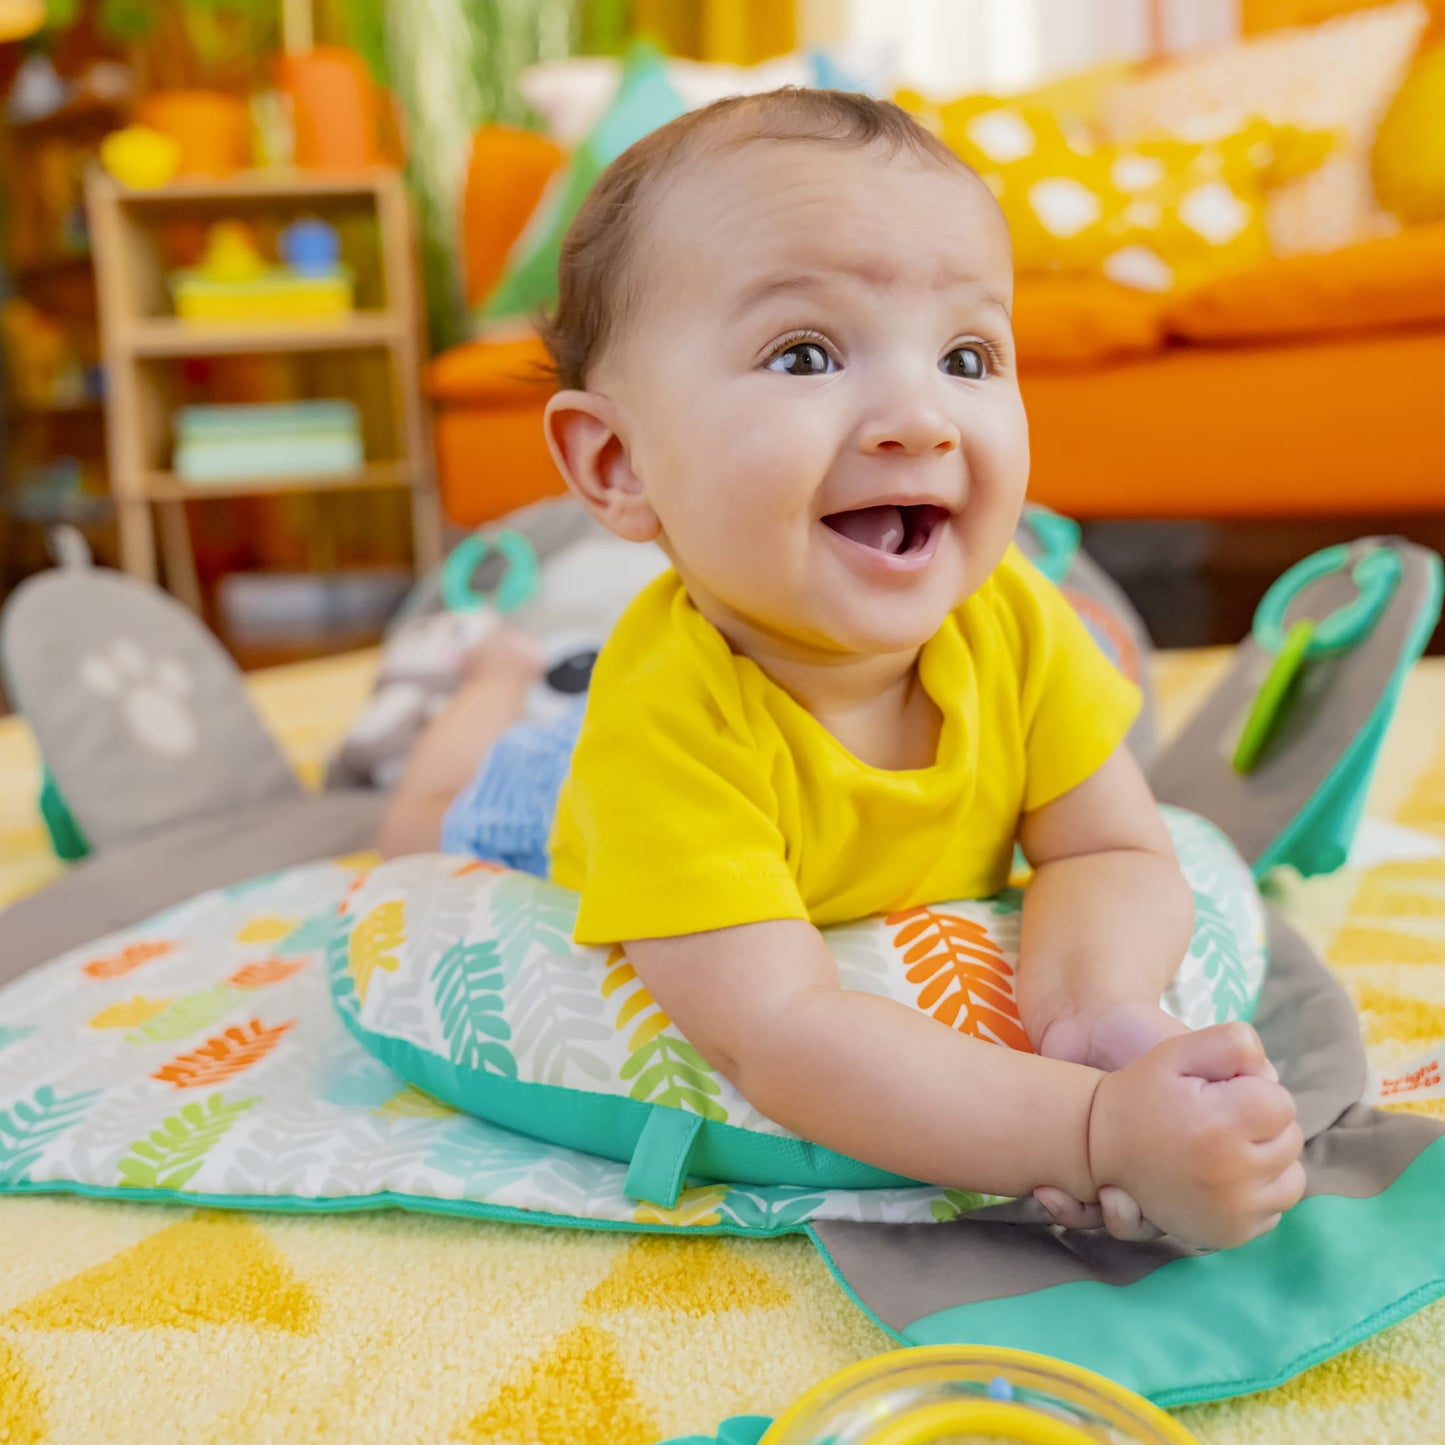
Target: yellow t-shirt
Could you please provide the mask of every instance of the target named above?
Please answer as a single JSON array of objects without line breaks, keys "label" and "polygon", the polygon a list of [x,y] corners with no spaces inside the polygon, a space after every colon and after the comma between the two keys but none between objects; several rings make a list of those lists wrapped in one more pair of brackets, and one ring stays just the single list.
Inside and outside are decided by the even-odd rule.
[{"label": "yellow t-shirt", "polygon": [[755,922],[798,917],[825,926],[927,903],[993,894],[1008,881],[1019,815],[1063,794],[1093,773],[1121,743],[1139,708],[1140,694],[1103,656],[1066,600],[1013,546],[990,578],[954,612],[919,654],[919,681],[944,715],[936,760],[926,768],[892,771],[866,765],[700,615],[673,571],[652,582],[621,617],[595,665],[583,727],[561,797],[550,846],[553,879],[582,895],[575,936],[583,945],[678,935]]}]

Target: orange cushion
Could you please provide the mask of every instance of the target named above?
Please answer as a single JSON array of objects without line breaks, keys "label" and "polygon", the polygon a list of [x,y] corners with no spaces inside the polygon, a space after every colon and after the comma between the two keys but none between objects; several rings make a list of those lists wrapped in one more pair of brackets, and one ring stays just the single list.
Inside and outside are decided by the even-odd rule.
[{"label": "orange cushion", "polygon": [[1162,302],[1159,295],[1121,286],[1099,277],[1030,277],[1020,277],[1016,287],[1013,320],[1020,365],[1024,368],[1077,365],[1094,361],[1144,354],[1157,349],[1163,341]]},{"label": "orange cushion", "polygon": [[1023,395],[1031,424],[1031,498],[1077,518],[1132,517],[1229,518],[1389,514],[1445,511],[1445,491],[1440,482],[1436,380],[1445,370],[1445,327],[1244,347],[1173,346],[1143,360],[1105,367],[1024,374]]},{"label": "orange cushion", "polygon": [[538,204],[549,179],[559,169],[565,157],[561,148],[548,138],[533,131],[498,125],[485,125],[474,135],[464,187],[461,223],[466,300],[474,306],[490,293],[504,270],[510,249]]},{"label": "orange cushion", "polygon": [[1445,320],[1445,223],[1409,228],[1394,236],[1365,242],[1331,252],[1276,259],[1239,273],[1217,279],[1165,302],[1165,324],[1172,335],[1195,341],[1238,341],[1379,329]]},{"label": "orange cushion", "polygon": [[556,387],[547,350],[533,332],[527,330],[507,339],[487,339],[460,344],[438,355],[425,370],[426,391],[433,400],[442,404],[462,402],[488,406],[516,403],[540,395],[544,400]]}]

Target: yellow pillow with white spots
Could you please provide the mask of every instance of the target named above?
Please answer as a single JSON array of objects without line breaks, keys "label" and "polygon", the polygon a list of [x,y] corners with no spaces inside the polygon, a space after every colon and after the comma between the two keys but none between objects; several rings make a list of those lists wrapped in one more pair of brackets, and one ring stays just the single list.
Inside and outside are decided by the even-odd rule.
[{"label": "yellow pillow with white spots", "polygon": [[1263,201],[1268,189],[1320,163],[1331,147],[1330,135],[1252,121],[1220,139],[1199,143],[1167,138],[1126,145],[1100,144],[1087,129],[1034,105],[977,95],[939,104],[905,91],[897,99],[979,172],[998,198],[1011,228],[1018,273],[1099,272],[1120,284],[1149,291],[1179,290],[1256,263],[1270,254]]}]

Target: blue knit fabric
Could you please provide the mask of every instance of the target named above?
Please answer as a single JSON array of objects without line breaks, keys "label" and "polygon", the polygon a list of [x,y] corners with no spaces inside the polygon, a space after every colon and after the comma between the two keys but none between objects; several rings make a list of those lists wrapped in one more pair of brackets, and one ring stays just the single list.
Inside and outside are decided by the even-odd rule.
[{"label": "blue knit fabric", "polygon": [[512,726],[497,741],[472,780],[453,801],[443,819],[441,845],[445,853],[464,854],[546,878],[548,871],[547,843],[553,826],[559,793],[567,774],[585,710],[585,698],[580,698],[566,712],[547,722],[522,721]]}]

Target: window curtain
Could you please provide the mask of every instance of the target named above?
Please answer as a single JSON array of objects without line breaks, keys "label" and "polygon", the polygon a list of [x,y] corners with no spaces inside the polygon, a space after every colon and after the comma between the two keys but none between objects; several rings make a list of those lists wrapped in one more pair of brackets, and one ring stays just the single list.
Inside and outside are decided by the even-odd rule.
[{"label": "window curtain", "polygon": [[898,82],[942,95],[981,91],[1007,92],[1110,61],[1148,57],[1156,46],[1168,51],[1224,40],[1238,32],[1238,0],[803,0],[806,37],[812,44],[856,41],[891,53]]}]

